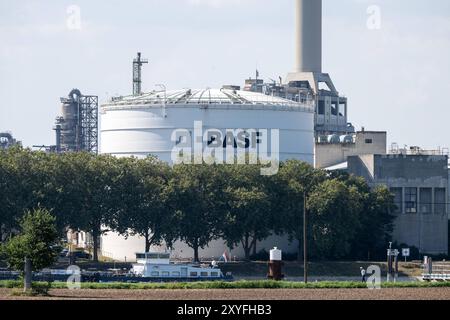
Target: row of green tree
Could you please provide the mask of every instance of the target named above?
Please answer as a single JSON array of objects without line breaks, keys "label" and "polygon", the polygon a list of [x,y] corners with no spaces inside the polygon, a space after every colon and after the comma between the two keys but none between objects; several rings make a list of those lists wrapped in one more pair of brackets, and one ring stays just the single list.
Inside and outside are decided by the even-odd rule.
[{"label": "row of green tree", "polygon": [[[273,234],[285,235],[301,244],[303,239],[303,213],[305,195],[308,220],[308,233],[311,257],[316,259],[371,258],[382,256],[391,232],[393,217],[390,213],[394,206],[392,196],[387,189],[382,187],[371,190],[363,179],[343,174],[333,174],[315,169],[305,162],[289,161],[282,163],[278,174],[270,177],[260,175],[260,167],[253,165],[176,165],[172,167],[152,157],[144,159],[123,158],[85,153],[49,154],[41,152],[35,152],[17,147],[0,151],[0,241],[4,241],[15,235],[21,217],[29,210],[40,208],[49,210],[56,219],[57,227],[62,237],[67,229],[87,231],[93,236],[94,260],[98,259],[98,240],[104,232],[115,231],[125,236],[140,235],[145,239],[145,249],[164,243],[171,247],[176,240],[182,240],[194,250],[194,258],[198,260],[200,248],[205,248],[212,240],[222,238],[231,249],[241,244],[247,259],[257,251],[257,243]],[[302,245],[298,246],[298,257],[302,257]]]}]

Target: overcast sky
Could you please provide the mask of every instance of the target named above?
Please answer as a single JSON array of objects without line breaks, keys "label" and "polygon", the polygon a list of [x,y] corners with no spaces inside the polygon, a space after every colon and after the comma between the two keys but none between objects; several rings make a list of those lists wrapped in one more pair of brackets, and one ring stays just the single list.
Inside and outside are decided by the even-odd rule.
[{"label": "overcast sky", "polygon": [[[72,88],[78,88],[85,94],[99,95],[101,102],[110,96],[132,93],[131,61],[138,50],[151,62],[144,67],[143,90],[153,90],[156,83],[164,83],[169,89],[218,87],[225,83],[242,85],[245,78],[254,75],[256,67],[266,80],[283,77],[294,68],[294,0],[98,0],[94,1],[34,0],[0,0],[0,131],[9,130],[27,146],[38,144],[54,144],[53,126],[55,117],[59,114],[59,97],[67,95]],[[419,1],[415,0],[324,0],[324,53],[323,70],[331,75],[339,91],[349,98],[349,120],[359,129],[388,131],[389,142],[433,148],[440,146],[450,147],[449,131],[450,105],[447,95],[450,91],[450,0]],[[368,28],[376,18],[368,8],[377,5],[381,12],[380,29]],[[80,29],[77,29],[76,10],[71,9],[72,4],[80,7]]]}]

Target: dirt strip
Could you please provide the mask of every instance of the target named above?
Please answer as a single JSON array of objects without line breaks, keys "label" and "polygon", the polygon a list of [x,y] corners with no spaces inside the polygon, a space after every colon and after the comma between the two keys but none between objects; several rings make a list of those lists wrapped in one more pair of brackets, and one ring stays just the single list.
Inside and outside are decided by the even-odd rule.
[{"label": "dirt strip", "polygon": [[271,290],[263,289],[220,289],[198,290],[84,290],[72,290],[58,289],[50,290],[50,297],[29,297],[13,296],[11,289],[0,289],[0,300],[37,299],[48,299],[101,300],[109,299],[118,300],[450,300],[450,288],[393,288],[391,289],[372,290],[364,289],[275,289]]}]

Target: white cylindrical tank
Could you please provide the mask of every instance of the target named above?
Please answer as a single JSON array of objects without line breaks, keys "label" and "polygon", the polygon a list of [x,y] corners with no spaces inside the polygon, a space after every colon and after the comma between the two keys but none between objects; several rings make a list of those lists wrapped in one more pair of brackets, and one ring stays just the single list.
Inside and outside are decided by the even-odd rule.
[{"label": "white cylindrical tank", "polygon": [[270,251],[270,261],[282,261],[282,251],[276,247],[275,247],[271,250]]},{"label": "white cylindrical tank", "polygon": [[210,129],[217,129],[225,135],[226,129],[267,129],[269,134],[274,129],[279,130],[279,152],[280,160],[297,159],[313,164],[314,142],[314,109],[313,104],[303,104],[258,93],[242,91],[207,89],[209,90],[182,90],[166,92],[164,104],[164,93],[156,92],[137,97],[127,97],[104,104],[101,108],[101,153],[119,156],[131,156],[144,157],[150,154],[158,156],[161,160],[172,163],[171,155],[176,144],[172,139],[172,134],[177,130],[184,129],[193,134],[195,122],[201,122],[203,131]]},{"label": "white cylindrical tank", "polygon": [[296,0],[296,72],[307,72],[322,73],[322,0]]},{"label": "white cylindrical tank", "polygon": [[[165,162],[172,163],[172,150],[178,144],[172,139],[174,131],[184,129],[193,135],[195,122],[201,122],[203,130],[214,129],[224,132],[230,129],[279,130],[279,160],[297,159],[313,164],[314,156],[314,103],[300,103],[252,92],[222,89],[207,89],[205,90],[179,90],[163,92],[153,92],[135,97],[126,97],[116,98],[101,106],[100,117],[101,132],[100,153],[122,157],[130,156],[143,157],[154,155]],[[111,232],[101,238],[102,250],[113,255],[117,260],[132,259],[135,252],[143,251],[144,241],[135,237],[124,238]],[[284,250],[290,252],[296,251],[296,245],[289,243],[288,239],[273,236],[259,244],[259,249],[268,248],[275,243]],[[201,256],[219,258],[227,247],[221,239],[211,242],[209,246],[200,252]],[[174,254],[178,257],[192,257],[192,251],[186,244],[178,242],[174,244]],[[233,249],[232,255],[243,257],[242,247]]]}]

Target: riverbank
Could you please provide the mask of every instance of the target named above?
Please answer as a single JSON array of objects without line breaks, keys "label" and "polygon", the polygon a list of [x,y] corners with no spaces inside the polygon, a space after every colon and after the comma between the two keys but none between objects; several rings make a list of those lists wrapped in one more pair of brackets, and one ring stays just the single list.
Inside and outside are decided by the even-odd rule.
[{"label": "riverbank", "polygon": [[[351,279],[358,279],[360,276],[360,267],[366,269],[371,265],[375,265],[381,268],[382,274],[386,274],[387,268],[386,262],[350,261],[321,261],[317,262],[309,262],[308,269],[309,276],[324,280],[338,279],[339,278],[350,280]],[[236,279],[265,279],[267,276],[268,266],[266,261],[257,261],[255,262],[236,262],[220,263],[220,268],[224,273],[231,272]],[[76,264],[83,270],[100,270],[105,271],[109,269],[117,269],[128,270],[132,267],[132,263],[118,263],[108,262],[94,263],[90,261],[81,261]],[[399,262],[399,276],[413,278],[421,275],[422,271],[420,262]],[[299,262],[284,262],[283,272],[287,278],[296,279],[303,276],[303,263]],[[64,269],[68,267],[67,263],[60,263],[54,267]]]}]

